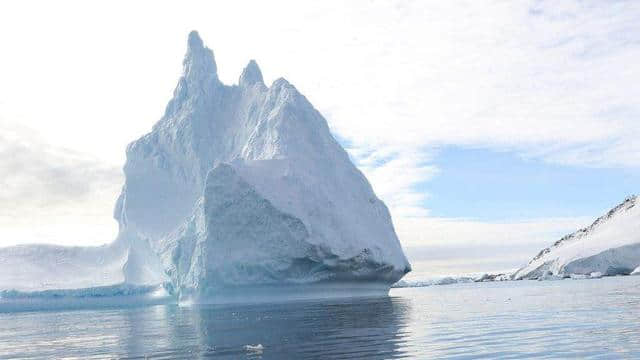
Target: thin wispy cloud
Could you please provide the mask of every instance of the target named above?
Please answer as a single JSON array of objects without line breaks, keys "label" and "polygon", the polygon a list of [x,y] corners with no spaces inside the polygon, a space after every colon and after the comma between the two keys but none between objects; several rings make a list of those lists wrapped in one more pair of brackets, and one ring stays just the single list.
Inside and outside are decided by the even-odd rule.
[{"label": "thin wispy cloud", "polygon": [[415,191],[415,185],[426,182],[438,173],[438,169],[430,162],[432,158],[428,152],[418,152],[394,151],[387,147],[384,151],[376,151],[365,154],[358,154],[358,150],[352,151],[356,160],[356,165],[363,171],[370,182],[374,184],[377,195],[385,200],[393,213],[397,216],[428,216],[428,211],[424,205],[428,198],[428,193]]},{"label": "thin wispy cloud", "polygon": [[[450,3],[437,5],[418,3],[403,3],[403,10],[392,10],[379,3],[376,9],[389,15],[380,28],[404,28],[403,36],[383,31],[360,41],[363,47],[379,47],[380,54],[367,63],[359,74],[347,76],[341,85],[346,96],[356,88],[366,93],[354,101],[373,100],[366,104],[336,103],[331,112],[335,131],[363,146],[401,146],[413,149],[423,148],[427,145],[450,144],[508,148],[528,154],[538,154],[543,160],[570,162],[577,164],[639,166],[640,156],[631,159],[619,149],[633,149],[640,130],[636,124],[640,113],[634,94],[638,92],[640,73],[631,65],[640,53],[639,5],[630,2],[612,3],[578,2],[559,7],[554,3],[536,2]],[[603,149],[609,151],[610,156],[600,156]],[[625,109],[623,114],[615,114],[616,109]],[[553,152],[541,151],[552,147]],[[382,51],[387,44],[390,51]]]}]

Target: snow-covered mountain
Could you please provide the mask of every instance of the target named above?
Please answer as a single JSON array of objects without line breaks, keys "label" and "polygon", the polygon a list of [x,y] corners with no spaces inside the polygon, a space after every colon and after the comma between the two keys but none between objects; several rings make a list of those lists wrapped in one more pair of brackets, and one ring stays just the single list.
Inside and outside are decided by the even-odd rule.
[{"label": "snow-covered mountain", "polygon": [[640,199],[633,195],[598,219],[588,227],[566,236],[559,240],[550,247],[543,250],[526,265],[514,274],[514,279],[536,279],[550,277],[564,277],[574,275],[592,275],[597,276],[608,275],[629,274],[640,266]]},{"label": "snow-covered mountain", "polygon": [[[318,287],[343,293],[359,287],[366,292],[384,292],[411,269],[394,230],[389,212],[383,202],[377,198],[367,180],[332,136],[325,119],[294,86],[281,77],[268,87],[255,60],[248,63],[236,85],[228,86],[219,81],[213,52],[204,46],[196,31],[189,35],[187,53],[183,63],[183,73],[163,116],[149,133],[128,145],[124,187],[115,207],[115,216],[120,225],[118,239],[109,246],[91,249],[32,246],[24,248],[21,257],[14,257],[16,249],[0,250],[0,267],[26,258],[32,273],[39,272],[38,252],[64,264],[64,281],[54,267],[46,271],[53,278],[47,288],[74,288],[128,284],[148,288],[158,284],[183,301],[214,302],[246,296],[254,291],[283,293],[297,285],[312,293]],[[0,289],[29,283],[20,291],[39,289],[43,287],[17,269],[10,275],[0,274]],[[84,257],[89,253],[103,267]],[[75,281],[76,272],[89,280]]]}]

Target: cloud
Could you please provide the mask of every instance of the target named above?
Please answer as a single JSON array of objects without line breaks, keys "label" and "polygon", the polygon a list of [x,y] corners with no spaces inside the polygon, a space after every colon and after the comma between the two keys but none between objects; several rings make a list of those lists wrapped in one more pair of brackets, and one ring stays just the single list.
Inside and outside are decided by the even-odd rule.
[{"label": "cloud", "polygon": [[[599,150],[633,145],[640,132],[637,125],[640,107],[634,95],[640,90],[640,74],[629,67],[640,54],[640,6],[635,3],[610,3],[575,2],[568,6],[556,6],[557,2],[502,2],[435,5],[428,3],[406,2],[404,11],[393,11],[378,3],[377,11],[387,11],[390,17],[381,27],[405,29],[404,36],[385,31],[375,34],[377,43],[389,45],[393,51],[383,52],[367,63],[359,78],[355,74],[346,80],[357,82],[345,90],[362,89],[368,81],[373,89],[355,101],[371,101],[374,105],[342,103],[332,113],[336,119],[335,129],[342,135],[356,134],[364,146],[390,145],[419,148],[429,145],[448,144],[514,149],[524,153],[537,154],[549,161],[560,159],[577,164],[622,165],[639,166],[639,155],[631,163],[629,157],[617,158],[618,151],[610,151],[608,157],[599,156]],[[575,148],[593,149],[592,153],[582,151],[580,156],[563,156],[564,152],[573,153]],[[610,111],[624,107],[624,114],[611,116]],[[371,38],[362,45],[375,47]],[[552,147],[553,153],[539,151]],[[367,74],[376,74],[375,79],[369,79]]]},{"label": "cloud", "polygon": [[106,165],[94,159],[89,158],[71,150],[50,146],[39,140],[37,133],[15,125],[0,124],[0,156],[3,160],[0,164],[0,201],[7,204],[13,204],[9,210],[6,206],[3,210],[3,215],[25,208],[30,209],[36,207],[40,208],[66,206],[70,203],[81,201],[86,201],[97,191],[115,187],[122,184],[122,173],[121,169]]},{"label": "cloud", "polygon": [[[0,201],[3,205],[0,209],[0,225],[3,229],[0,246],[18,243],[49,242],[72,244],[108,242],[107,237],[113,236],[113,221],[108,221],[115,198],[113,195],[122,184],[122,174],[121,170],[73,151],[49,145],[42,141],[38,133],[22,126],[3,122],[0,127]],[[88,240],[86,234],[93,234]]]},{"label": "cloud", "polygon": [[373,185],[378,196],[384,199],[389,206],[391,211],[397,216],[428,216],[428,210],[423,206],[428,197],[426,192],[417,192],[413,186],[427,181],[438,173],[438,169],[430,163],[431,157],[428,153],[420,152],[394,151],[389,148],[379,151],[375,151],[364,154],[354,149],[351,153],[357,165]]},{"label": "cloud", "polygon": [[[546,2],[407,2],[374,2],[363,11],[359,4],[345,10],[352,21],[343,30],[350,42],[334,39],[342,63],[329,67],[334,75],[324,73],[322,77],[337,81],[324,88],[310,87],[309,92],[328,116],[332,129],[351,144],[350,152],[399,222],[404,222],[406,216],[429,215],[428,182],[439,170],[429,162],[435,149],[444,145],[510,151],[530,159],[571,166],[640,168],[640,105],[635,94],[640,93],[640,73],[635,63],[640,56],[640,3],[625,1],[606,3],[591,1]],[[531,240],[528,231],[510,237],[512,242]],[[462,221],[455,226],[477,230],[479,225]],[[384,161],[369,161],[372,154],[384,154]],[[546,228],[544,224],[534,223],[528,225],[536,234],[535,227]],[[438,230],[427,226],[423,234]]]},{"label": "cloud", "polygon": [[444,245],[449,246],[473,245],[484,246],[502,246],[517,243],[539,245],[552,243],[554,238],[576,230],[587,225],[595,219],[588,217],[551,218],[546,218],[509,222],[487,222],[470,219],[427,217],[402,217],[394,221],[398,235],[402,238],[404,246],[417,247],[425,245],[434,246]]},{"label": "cloud", "polygon": [[397,217],[394,221],[397,233],[415,270],[411,276],[418,278],[436,274],[445,275],[468,272],[483,272],[502,271],[519,267],[525,264],[538,252],[563,236],[586,226],[594,220],[588,217],[562,218],[545,218],[514,222],[485,222],[469,219],[422,217]]}]

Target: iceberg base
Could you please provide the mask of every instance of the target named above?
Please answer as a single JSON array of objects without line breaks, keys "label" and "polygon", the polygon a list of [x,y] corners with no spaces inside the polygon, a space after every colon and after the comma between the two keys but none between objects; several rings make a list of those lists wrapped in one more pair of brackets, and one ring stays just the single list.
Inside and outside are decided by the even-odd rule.
[{"label": "iceberg base", "polygon": [[83,289],[61,290],[50,290],[33,292],[5,291],[0,292],[0,313],[24,311],[89,309],[113,307],[132,307],[176,303],[176,298],[166,292],[162,286],[153,287],[143,286],[117,285]]},{"label": "iceberg base", "polygon": [[180,295],[179,306],[218,304],[246,304],[280,302],[307,300],[331,299],[365,297],[377,297],[388,296],[390,284],[381,282],[332,282],[328,283],[300,284],[276,285],[248,286],[242,286],[223,288],[213,288],[196,295]]}]

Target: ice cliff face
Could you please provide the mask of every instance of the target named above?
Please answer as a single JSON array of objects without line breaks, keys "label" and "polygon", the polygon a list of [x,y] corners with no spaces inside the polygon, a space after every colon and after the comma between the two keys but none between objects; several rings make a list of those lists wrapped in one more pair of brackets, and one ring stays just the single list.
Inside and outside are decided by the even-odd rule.
[{"label": "ice cliff face", "polygon": [[608,275],[629,274],[640,266],[640,208],[638,196],[632,196],[603,216],[597,219],[591,226],[564,237],[550,247],[543,250],[524,267],[514,274],[514,279],[536,279],[551,276],[590,275],[588,274]]},{"label": "ice cliff face", "polygon": [[[139,258],[157,257],[173,291],[183,296],[197,297],[211,295],[230,287],[362,281],[392,284],[411,269],[396,236],[387,207],[375,195],[366,179],[332,136],[325,120],[296,88],[283,79],[278,79],[268,88],[255,61],[250,61],[240,77],[238,85],[226,86],[219,81],[213,54],[202,42],[197,33],[192,32],[189,36],[183,74],[162,118],[149,133],[128,146],[125,168],[126,181],[115,209],[115,216],[120,224],[120,238],[151,251]],[[158,267],[152,262],[145,262],[140,267],[152,272]]]}]

